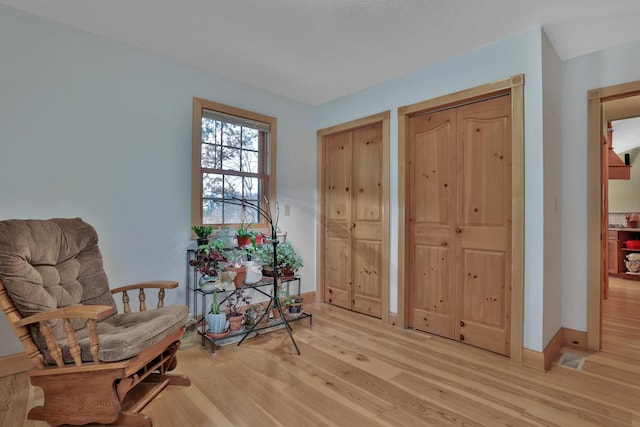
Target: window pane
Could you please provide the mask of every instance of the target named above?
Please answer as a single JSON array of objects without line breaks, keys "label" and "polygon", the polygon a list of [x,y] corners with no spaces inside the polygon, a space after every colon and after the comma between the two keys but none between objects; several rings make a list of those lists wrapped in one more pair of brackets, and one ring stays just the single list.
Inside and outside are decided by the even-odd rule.
[{"label": "window pane", "polygon": [[223,190],[223,179],[224,175],[220,174],[203,173],[203,198],[222,198]]},{"label": "window pane", "polygon": [[202,142],[213,143],[219,141],[219,135],[221,123],[217,121],[210,119],[202,118],[202,131],[201,140]]},{"label": "window pane", "polygon": [[241,158],[242,162],[241,166],[241,170],[245,172],[254,173],[259,173],[259,157],[258,152],[243,150],[241,154]]},{"label": "window pane", "polygon": [[216,145],[203,143],[201,146],[201,167],[206,168],[216,169],[220,168],[220,156],[219,156],[221,145]]},{"label": "window pane", "polygon": [[242,178],[237,176],[225,175],[223,195],[224,199],[230,199],[234,197],[241,199],[242,197]]},{"label": "window pane", "polygon": [[258,151],[258,146],[259,138],[258,140],[259,130],[247,127],[243,127],[242,132],[242,148],[249,150]]},{"label": "window pane", "polygon": [[226,147],[222,146],[222,170],[240,171],[240,156],[241,152],[239,149]]},{"label": "window pane", "polygon": [[[249,206],[245,206],[245,222],[252,223],[257,223],[259,220],[258,212],[253,208]],[[256,200],[247,200],[247,202],[249,202],[254,205],[258,205]]]},{"label": "window pane", "polygon": [[242,220],[242,206],[229,203],[224,203],[224,224],[236,223],[240,223]]},{"label": "window pane", "polygon": [[202,204],[202,211],[203,213],[202,224],[211,224],[222,223],[223,220],[222,215],[222,203],[219,201],[211,199],[203,199]]},{"label": "window pane", "polygon": [[243,199],[254,200],[259,199],[259,195],[258,180],[257,178],[247,177],[243,177]]},{"label": "window pane", "polygon": [[240,148],[241,144],[241,133],[242,127],[238,125],[226,123],[222,123],[222,144],[228,147]]}]

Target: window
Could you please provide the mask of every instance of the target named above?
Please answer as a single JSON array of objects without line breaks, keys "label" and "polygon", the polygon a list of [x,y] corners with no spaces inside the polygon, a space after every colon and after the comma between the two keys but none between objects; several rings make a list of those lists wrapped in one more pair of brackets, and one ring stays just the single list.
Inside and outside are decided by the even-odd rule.
[{"label": "window", "polygon": [[264,220],[255,209],[243,209],[238,200],[244,200],[264,206],[264,198],[275,199],[275,151],[276,119],[271,117],[194,97],[192,160],[192,225],[225,225],[236,226],[243,221],[265,226]]}]

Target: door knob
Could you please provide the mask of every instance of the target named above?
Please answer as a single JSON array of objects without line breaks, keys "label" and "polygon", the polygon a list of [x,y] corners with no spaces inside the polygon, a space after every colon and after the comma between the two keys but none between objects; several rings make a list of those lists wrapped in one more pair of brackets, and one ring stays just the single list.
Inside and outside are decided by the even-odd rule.
[{"label": "door knob", "polygon": [[465,339],[463,334],[460,334],[460,341],[464,341],[464,339]]},{"label": "door knob", "polygon": [[464,321],[460,321],[460,326],[462,327],[466,326],[465,325]]},{"label": "door knob", "polygon": [[458,227],[456,227],[456,232],[457,234],[461,234],[462,232],[462,228]]}]

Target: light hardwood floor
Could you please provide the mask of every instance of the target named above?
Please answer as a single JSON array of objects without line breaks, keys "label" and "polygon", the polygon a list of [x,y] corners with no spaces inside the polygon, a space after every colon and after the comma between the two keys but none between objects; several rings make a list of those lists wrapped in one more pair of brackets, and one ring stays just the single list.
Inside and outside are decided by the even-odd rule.
[{"label": "light hardwood floor", "polygon": [[[314,315],[312,328],[306,320],[294,324],[294,334],[303,355],[297,357],[285,331],[279,331],[249,340],[239,347],[226,346],[213,355],[196,346],[180,351],[178,369],[192,379],[192,387],[168,387],[143,411],[152,418],[155,427],[256,426],[501,426],[640,426],[640,341],[637,334],[638,321],[635,308],[640,300],[640,293],[633,284],[613,281],[611,288],[611,297],[604,305],[605,351],[589,354],[581,372],[558,366],[546,373],[514,366],[506,357],[423,333],[383,326],[379,320],[326,305],[316,304],[307,307]],[[25,409],[41,399],[37,389],[28,386],[25,374],[1,379],[0,426],[41,426],[45,424],[24,420]]]}]

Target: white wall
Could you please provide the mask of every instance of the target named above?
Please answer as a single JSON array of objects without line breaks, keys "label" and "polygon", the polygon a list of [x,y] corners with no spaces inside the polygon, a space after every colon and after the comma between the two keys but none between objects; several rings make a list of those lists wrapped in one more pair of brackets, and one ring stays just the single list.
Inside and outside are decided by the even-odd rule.
[{"label": "white wall", "polygon": [[[184,303],[185,250],[190,241],[190,191],[192,98],[196,96],[277,117],[278,121],[278,197],[281,203],[291,203],[291,216],[283,218],[282,225],[294,242],[302,242],[315,232],[313,210],[301,206],[313,206],[315,158],[315,130],[312,126],[311,107],[77,30],[37,18],[4,6],[0,7],[0,218],[20,218],[81,217],[98,229],[105,265],[112,287],[143,280],[163,279],[180,281],[180,290],[167,293],[167,303]],[[1,355],[23,351],[4,317],[0,316]],[[302,270],[304,277],[314,277],[314,244],[299,246],[308,267]],[[311,291],[316,287],[312,280],[305,280],[302,291]],[[155,304],[155,298],[148,294],[149,304]]]},{"label": "white wall", "polygon": [[521,73],[525,75],[525,230],[525,282],[524,347],[536,350],[542,350],[543,266],[544,228],[543,167],[541,30],[537,29],[501,41],[358,92],[319,106],[315,115],[315,127],[324,128],[391,109],[391,228],[390,311],[397,312],[398,220],[398,147],[397,108],[406,105],[506,78]]},{"label": "white wall", "polygon": [[562,133],[562,190],[563,198],[561,203],[563,256],[562,265],[562,281],[563,285],[562,304],[562,323],[564,327],[583,331],[587,330],[587,173],[587,90],[633,81],[640,80],[640,41],[632,43],[576,58],[563,62],[562,95],[562,116],[563,120]]},{"label": "white wall", "polygon": [[[635,149],[630,152],[631,167],[629,180],[609,180],[608,186],[609,194],[608,200],[609,204],[609,212],[640,212],[640,149]],[[621,155],[622,159],[625,156]]]},{"label": "white wall", "polygon": [[561,138],[561,129],[562,121],[561,112],[562,100],[561,96],[562,64],[556,52],[545,33],[543,31],[542,36],[543,107],[544,163],[544,288],[543,302],[544,306],[542,319],[542,343],[544,348],[562,326],[561,300],[562,296],[562,232],[560,202],[562,198],[561,187],[561,175],[562,171],[561,156],[562,149]]}]

